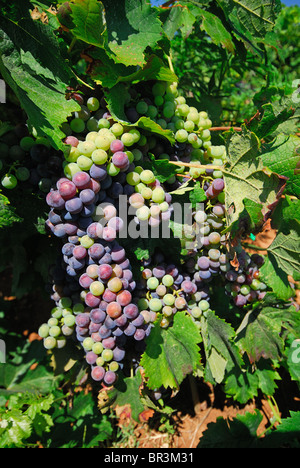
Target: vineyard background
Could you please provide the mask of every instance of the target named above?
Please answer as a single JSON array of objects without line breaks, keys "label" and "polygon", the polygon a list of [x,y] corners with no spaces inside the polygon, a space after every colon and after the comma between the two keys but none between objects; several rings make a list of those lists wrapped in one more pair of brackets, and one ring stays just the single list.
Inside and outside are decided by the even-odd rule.
[{"label": "vineyard background", "polygon": [[[186,377],[179,391],[169,391],[162,403],[152,404],[138,415],[134,414],[135,394],[128,389],[125,395],[118,394],[113,408],[106,404],[109,395],[105,389],[98,394],[86,378],[80,355],[63,355],[57,350],[52,354],[47,353],[37,332],[40,324],[46,321],[53,306],[45,287],[56,242],[44,233],[45,207],[35,199],[34,211],[31,199],[25,200],[16,191],[10,195],[10,205],[15,208],[8,215],[11,226],[7,227],[6,208],[1,204],[0,240],[1,244],[0,271],[0,336],[6,343],[6,364],[0,364],[0,414],[8,408],[13,411],[16,423],[14,442],[5,438],[5,428],[0,426],[0,447],[43,447],[90,448],[94,447],[145,448],[186,448],[205,447],[244,447],[251,444],[270,427],[276,426],[293,411],[299,411],[299,380],[292,379],[287,369],[280,369],[281,374],[274,395],[268,398],[261,394],[244,404],[238,404],[234,399],[225,396],[221,385],[212,386],[201,379]],[[254,118],[265,88],[277,90],[282,88],[291,93],[295,88],[295,82],[300,79],[300,5],[294,2],[292,6],[284,6],[276,21],[274,31],[265,37],[265,53],[262,57],[250,48],[244,58],[225,49],[220,41],[214,44],[199,20],[190,31],[180,30],[171,41],[172,63],[181,91],[190,98],[190,104],[207,111],[215,127],[238,127]],[[7,104],[0,104],[0,118],[2,122],[16,122],[24,116],[13,90],[7,87]],[[274,238],[275,232],[268,222],[255,241],[248,240],[250,253],[258,251],[249,244],[254,244],[262,250],[270,245]],[[299,136],[299,105],[294,117],[283,124],[292,135]],[[50,3],[32,1],[37,17],[41,9],[40,4]],[[290,278],[297,292],[296,299],[300,305],[300,295],[297,282]],[[232,424],[228,432],[225,420]],[[287,442],[278,438],[278,444]],[[64,438],[68,430],[68,441]]]}]

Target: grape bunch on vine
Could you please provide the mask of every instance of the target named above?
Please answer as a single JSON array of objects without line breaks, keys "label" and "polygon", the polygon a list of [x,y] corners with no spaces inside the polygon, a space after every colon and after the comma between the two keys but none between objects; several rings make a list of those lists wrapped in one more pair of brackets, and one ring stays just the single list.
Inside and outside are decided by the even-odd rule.
[{"label": "grape bunch on vine", "polygon": [[[211,46],[222,43],[225,54],[233,54],[237,44],[246,53],[244,27],[248,26],[251,45],[258,49],[263,32],[272,34],[272,19],[277,13],[278,5],[266,6],[266,18],[255,13],[252,19],[257,38],[243,15],[237,25],[227,6],[197,5],[192,2],[169,2],[159,9],[144,1],[120,1],[120,12],[115,2],[88,0],[71,0],[44,11],[44,16],[34,15],[27,1],[7,9],[1,21],[6,42],[1,43],[0,71],[21,104],[22,114],[20,121],[1,129],[1,186],[5,196],[15,193],[34,193],[42,202],[46,212],[45,231],[51,250],[47,290],[53,304],[48,320],[40,324],[38,333],[47,351],[55,353],[74,347],[80,351],[86,373],[97,388],[122,390],[121,383],[129,379],[141,379],[151,395],[178,388],[187,375],[202,377],[213,383],[223,383],[228,394],[243,402],[256,393],[269,369],[268,379],[276,378],[276,362],[287,357],[293,339],[299,337],[300,322],[293,284],[299,280],[299,221],[298,178],[299,135],[287,135],[291,116],[298,115],[297,105],[291,106],[294,95],[271,89],[280,96],[270,100],[270,88],[263,89],[256,97],[257,112],[251,119],[220,126],[216,124],[215,109],[209,100],[199,99],[197,89],[187,91],[172,60],[170,42],[176,31],[187,38],[196,23],[202,21],[202,28],[212,41]],[[262,248],[254,242],[269,223],[276,234],[269,248]],[[20,26],[25,31],[29,49],[34,37],[40,37],[31,55],[23,52],[17,32]],[[43,43],[51,45],[48,59],[43,54]],[[23,83],[17,81],[20,67],[24,68]],[[290,165],[285,168],[285,156],[288,152]],[[14,46],[19,56],[8,54]],[[228,26],[235,25],[234,35]]]}]

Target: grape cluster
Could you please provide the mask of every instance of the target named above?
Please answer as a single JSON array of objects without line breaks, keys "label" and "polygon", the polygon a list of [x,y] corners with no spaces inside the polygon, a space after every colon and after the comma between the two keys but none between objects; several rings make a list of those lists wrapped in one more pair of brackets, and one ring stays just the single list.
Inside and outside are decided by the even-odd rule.
[{"label": "grape cluster", "polygon": [[208,285],[188,273],[185,268],[181,268],[174,264],[169,264],[165,259],[163,254],[157,253],[154,257],[145,262],[142,272],[142,279],[137,285],[135,296],[138,307],[145,320],[150,326],[160,317],[160,327],[168,328],[172,323],[175,314],[179,312],[186,312],[190,314],[193,319],[196,323],[204,311],[210,308],[209,300],[210,300]]},{"label": "grape cluster", "polygon": [[155,227],[159,226],[162,221],[167,221],[171,218],[172,208],[171,204],[172,200],[172,196],[166,192],[151,170],[144,169],[138,165],[133,172],[128,173],[127,178],[128,184],[135,187],[135,192],[130,195],[129,200],[129,204],[135,211],[135,219],[137,223],[144,222],[146,221],[150,226]]},{"label": "grape cluster", "polygon": [[57,179],[62,171],[63,159],[62,152],[54,150],[47,139],[43,137],[39,137],[34,129],[30,132],[27,124],[19,124],[2,136],[0,143],[0,171],[4,173],[1,178],[1,183],[2,187],[8,190],[14,189],[21,183],[23,188],[37,189],[39,193],[45,196]]},{"label": "grape cluster", "polygon": [[256,254],[250,255],[243,251],[237,255],[238,265],[237,269],[230,268],[225,274],[225,278],[226,282],[225,287],[226,294],[230,296],[237,307],[242,307],[251,303],[257,300],[262,300],[266,293],[267,286],[264,282],[260,280],[260,268],[264,262],[264,258],[260,255]]},{"label": "grape cluster", "polygon": [[44,347],[48,350],[51,350],[55,348],[61,349],[66,345],[67,339],[73,335],[75,331],[76,319],[77,314],[82,313],[84,309],[83,303],[79,302],[73,305],[70,297],[62,297],[51,311],[51,315],[47,322],[42,324],[39,328],[38,333],[43,340]]},{"label": "grape cluster", "polygon": [[[150,97],[144,98],[133,92],[128,98],[127,117],[134,123],[142,116],[148,117],[165,129],[173,132],[175,144],[171,145],[168,141],[113,119],[103,99],[89,97],[85,102],[79,94],[71,95],[80,103],[81,109],[64,124],[66,152],[61,174],[53,183],[46,197],[50,210],[46,224],[50,232],[62,241],[61,257],[54,269],[54,279],[50,289],[51,298],[56,302],[55,314],[50,320],[56,319],[55,329],[50,331],[49,324],[44,324],[41,330],[48,349],[63,343],[64,331],[81,344],[93,379],[106,385],[114,385],[131,343],[140,351],[145,348],[145,341],[158,317],[162,328],[172,326],[174,314],[180,312],[189,314],[199,327],[201,318],[210,308],[213,279],[218,277],[224,284],[235,305],[241,307],[263,297],[266,285],[259,281],[259,268],[261,260],[255,257],[247,258],[241,253],[235,268],[228,238],[223,232],[226,227],[225,186],[222,170],[227,157],[225,146],[212,146],[210,131],[211,122],[206,113],[187,105],[185,99],[179,95],[176,84],[157,82],[152,88]],[[118,238],[125,225],[121,216],[120,196],[124,195],[135,223],[157,228],[163,221],[169,222],[173,211],[171,191],[192,178],[199,182],[205,196],[202,208],[195,209],[192,222],[181,241],[182,248],[187,252],[185,261],[179,265],[171,264],[161,253],[143,263],[141,281],[135,278],[125,250],[120,244]],[[149,168],[149,153],[160,159],[180,162],[197,163],[199,167],[178,166],[177,175],[169,178],[165,184],[161,184]],[[59,315],[62,300],[66,297],[71,298],[71,306]]]}]

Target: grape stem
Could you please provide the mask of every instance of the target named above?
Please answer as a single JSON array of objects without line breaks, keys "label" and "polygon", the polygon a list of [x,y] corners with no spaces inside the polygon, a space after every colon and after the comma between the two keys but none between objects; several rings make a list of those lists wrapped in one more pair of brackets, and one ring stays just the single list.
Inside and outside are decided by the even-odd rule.
[{"label": "grape stem", "polygon": [[224,168],[223,166],[208,164],[210,165],[203,165],[196,163],[188,163],[173,161],[169,161],[169,163],[174,165],[181,166],[197,168],[203,168],[207,169],[207,168],[211,169],[224,170]]},{"label": "grape stem", "polygon": [[219,127],[212,127],[208,130],[213,131],[224,131],[231,130],[231,129],[235,131],[242,131],[242,128],[241,127],[221,126]]}]

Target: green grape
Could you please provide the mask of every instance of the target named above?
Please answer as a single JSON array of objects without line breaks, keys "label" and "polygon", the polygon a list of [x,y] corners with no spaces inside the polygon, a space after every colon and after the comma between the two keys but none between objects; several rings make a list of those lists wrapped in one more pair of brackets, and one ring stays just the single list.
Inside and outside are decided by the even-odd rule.
[{"label": "green grape", "polygon": [[85,141],[79,142],[77,148],[81,155],[87,156],[91,156],[94,151],[96,150],[96,146],[94,142],[90,140],[89,141]]},{"label": "green grape", "polygon": [[155,177],[154,173],[150,170],[143,170],[140,174],[140,178],[143,183],[148,185],[154,182],[155,182]]},{"label": "green grape", "polygon": [[164,301],[165,305],[170,306],[174,305],[175,301],[175,297],[174,295],[169,293],[170,294],[166,294],[163,298],[163,303]]},{"label": "green grape", "polygon": [[121,137],[121,141],[123,142],[124,146],[129,147],[135,144],[136,140],[135,135],[129,132],[124,132]]},{"label": "green grape", "polygon": [[75,320],[76,320],[74,316],[75,315],[70,314],[64,317],[64,324],[69,327],[73,327],[75,324]]},{"label": "green grape", "polygon": [[111,162],[107,164],[107,174],[113,177],[118,175],[120,173],[120,169],[115,166],[112,162]]},{"label": "green grape", "polygon": [[174,114],[175,110],[172,106],[169,106],[165,105],[163,109],[163,115],[166,119],[170,119]]},{"label": "green grape", "polygon": [[205,222],[206,222],[207,218],[207,214],[203,211],[199,210],[200,211],[197,211],[194,217],[196,222],[199,224],[201,224]]},{"label": "green grape", "polygon": [[224,204],[225,202],[225,193],[224,191],[222,192],[217,196],[217,200],[221,203]]},{"label": "green grape", "polygon": [[60,336],[56,338],[56,347],[59,349],[61,349],[66,346],[67,341],[65,337],[64,336]]},{"label": "green grape", "polygon": [[[102,356],[99,356],[96,361],[96,365],[102,367],[105,365],[105,362]],[[95,354],[97,354],[96,352]]]},{"label": "green grape", "polygon": [[55,317],[50,317],[47,322],[47,324],[50,326],[48,327],[57,326],[59,322],[57,318]]},{"label": "green grape", "polygon": [[195,124],[192,120],[188,120],[184,122],[184,129],[188,132],[190,133],[191,132],[194,130]]},{"label": "green grape", "polygon": [[153,312],[158,312],[162,309],[163,305],[160,299],[156,298],[154,298],[149,301],[149,306],[150,310],[155,311]]},{"label": "green grape", "polygon": [[59,301],[58,305],[60,306],[58,307],[65,308],[70,308],[72,305],[72,299],[69,297],[62,297]]},{"label": "green grape", "polygon": [[164,100],[163,96],[159,95],[157,95],[156,97],[155,95],[154,102],[155,106],[160,107],[164,104]]},{"label": "green grape", "polygon": [[94,151],[91,156],[93,162],[98,165],[102,165],[106,163],[108,159],[108,155],[107,152],[102,149],[98,149]]},{"label": "green grape", "polygon": [[61,333],[61,328],[58,325],[50,327],[49,331],[49,335],[55,338],[57,338]]},{"label": "green grape", "polygon": [[104,349],[101,355],[101,357],[105,360],[103,361],[108,362],[112,360],[113,358],[113,351],[110,349]]},{"label": "green grape", "polygon": [[174,283],[174,278],[170,275],[165,275],[162,279],[162,283],[167,287],[171,287]]},{"label": "green grape", "polygon": [[168,128],[167,127],[167,121],[164,119],[161,118],[157,120],[157,124],[159,125],[164,129]]},{"label": "green grape", "polygon": [[50,328],[48,324],[44,323],[46,324],[42,324],[39,328],[38,331],[38,335],[42,338],[47,338],[49,336],[49,332]]},{"label": "green grape", "polygon": [[188,132],[186,130],[182,129],[178,130],[177,131],[175,134],[175,138],[178,142],[182,143],[187,141],[188,137]]},{"label": "green grape", "polygon": [[159,207],[161,212],[163,213],[168,211],[169,210],[169,206],[168,202],[164,201],[165,202],[160,203]]},{"label": "green grape", "polygon": [[165,296],[167,292],[167,288],[163,285],[159,285],[156,289],[156,293],[161,297]]},{"label": "green grape", "polygon": [[136,212],[136,215],[139,220],[142,221],[148,220],[150,216],[150,210],[147,206],[143,206],[139,208],[138,208]]},{"label": "green grape", "polygon": [[15,188],[17,186],[18,182],[17,178],[13,175],[11,174],[7,174],[3,176],[1,180],[1,183],[3,187],[10,190]]},{"label": "green grape", "polygon": [[91,117],[86,123],[87,130],[90,132],[93,132],[98,130],[98,121],[95,117]]},{"label": "green grape", "polygon": [[138,113],[143,115],[147,113],[148,109],[148,104],[144,101],[139,101],[137,105],[136,106],[136,110]]},{"label": "green grape", "polygon": [[77,148],[75,147],[70,147],[68,151],[70,152],[67,154],[65,154],[65,160],[68,162],[72,163],[76,163],[77,160],[80,155],[80,154]]},{"label": "green grape", "polygon": [[212,244],[218,244],[220,242],[221,238],[220,234],[216,232],[213,232],[209,234],[208,239],[209,237],[209,242]]},{"label": "green grape", "polygon": [[78,303],[73,306],[73,313],[76,315],[84,312],[85,309],[84,304],[80,303]]},{"label": "green grape", "polygon": [[27,181],[30,177],[30,172],[28,168],[24,167],[19,167],[16,171],[16,173],[15,173],[18,180],[23,181]]},{"label": "green grape", "polygon": [[143,159],[143,155],[142,151],[137,148],[134,148],[132,151],[132,153],[134,157],[134,161],[139,161]]},{"label": "green grape", "polygon": [[51,316],[57,319],[60,319],[62,316],[62,308],[60,307],[56,307],[51,310]]},{"label": "green grape", "polygon": [[102,282],[98,281],[94,281],[90,286],[90,292],[95,296],[99,296],[103,294],[105,289],[105,288]]},{"label": "green grape", "polygon": [[141,137],[141,135],[139,131],[135,128],[132,129],[128,131],[130,132],[128,132],[134,139],[134,143],[138,143]]},{"label": "green grape", "polygon": [[157,116],[158,112],[158,111],[157,107],[153,106],[154,105],[149,105],[148,108],[146,115],[148,117],[152,119],[153,119]]},{"label": "green grape", "polygon": [[123,126],[119,123],[114,123],[111,127],[110,129],[113,134],[118,137],[122,135],[124,131],[124,130]]},{"label": "green grape", "polygon": [[28,137],[23,137],[20,141],[20,146],[22,149],[23,150],[27,152],[35,145],[35,140],[31,137],[26,136]]},{"label": "green grape", "polygon": [[89,248],[94,244],[94,240],[89,237],[88,235],[84,235],[84,236],[80,238],[80,244],[84,247],[88,249]]},{"label": "green grape", "polygon": [[57,341],[54,337],[50,336],[48,337],[46,337],[43,341],[44,346],[47,350],[51,350],[55,348],[56,348],[57,342]]},{"label": "green grape", "polygon": [[162,310],[162,312],[165,316],[166,317],[171,317],[173,315],[173,311],[172,307],[168,306],[164,306]]},{"label": "green grape", "polygon": [[140,183],[140,175],[136,172],[130,172],[132,173],[128,173],[126,177],[126,180],[128,184],[134,186]]},{"label": "green grape", "polygon": [[210,306],[209,302],[203,299],[203,300],[200,301],[198,305],[198,307],[199,307],[201,311],[205,311],[209,309],[210,307]]},{"label": "green grape", "polygon": [[97,149],[101,149],[105,151],[108,151],[110,147],[111,141],[107,136],[104,136],[100,134],[95,140],[95,144],[97,148]]},{"label": "green grape", "polygon": [[184,123],[185,123],[183,119],[179,118],[178,117],[174,124],[177,131],[178,130],[184,129]]},{"label": "green grape", "polygon": [[89,171],[93,164],[93,160],[90,158],[82,155],[78,157],[77,162],[78,167],[83,171]]},{"label": "green grape", "polygon": [[206,172],[207,171],[203,168],[191,167],[189,169],[189,173],[192,178],[196,179],[198,178]]},{"label": "green grape", "polygon": [[109,120],[105,119],[106,118],[101,118],[100,120],[99,118],[98,124],[98,128],[101,129],[105,128],[108,129],[110,128],[110,124]]},{"label": "green grape", "polygon": [[64,172],[65,176],[71,180],[76,173],[81,172],[81,170],[79,166],[75,162],[73,163],[66,164],[64,168]]},{"label": "green grape", "polygon": [[91,351],[95,342],[94,341],[91,337],[88,337],[83,340],[82,345],[85,351]]},{"label": "green grape", "polygon": [[159,280],[155,277],[150,277],[149,279],[148,277],[147,284],[147,288],[151,290],[156,290],[156,288],[157,288],[159,284]]},{"label": "green grape", "polygon": [[74,133],[82,133],[85,129],[85,122],[80,118],[74,118],[70,123],[70,127]]},{"label": "green grape", "polygon": [[153,202],[158,203],[163,203],[165,199],[165,192],[163,188],[159,187],[158,187],[154,189],[152,193],[152,198]]},{"label": "green grape", "polygon": [[87,108],[91,111],[97,111],[99,109],[100,105],[100,103],[98,99],[94,97],[92,97],[87,100]]},{"label": "green grape", "polygon": [[191,314],[194,318],[198,318],[202,315],[203,311],[200,307],[193,307],[191,310]]},{"label": "green grape", "polygon": [[150,200],[152,197],[153,192],[151,188],[147,187],[143,187],[140,191],[140,193],[145,200]]},{"label": "green grape", "polygon": [[257,279],[253,279],[251,285],[250,284],[251,289],[255,290],[259,290],[260,288],[260,284],[261,282]]},{"label": "green grape", "polygon": [[250,290],[251,289],[249,285],[243,285],[240,290],[241,294],[247,296],[245,295],[249,294]]},{"label": "green grape", "polygon": [[95,354],[100,355],[103,351],[103,346],[101,342],[95,342],[92,347],[92,350]]},{"label": "green grape", "polygon": [[157,81],[152,87],[152,94],[155,96],[163,96],[165,94],[166,90],[166,86],[165,82]]},{"label": "green grape", "polygon": [[117,372],[119,368],[119,363],[116,361],[111,361],[109,364],[109,370],[113,372]]}]

